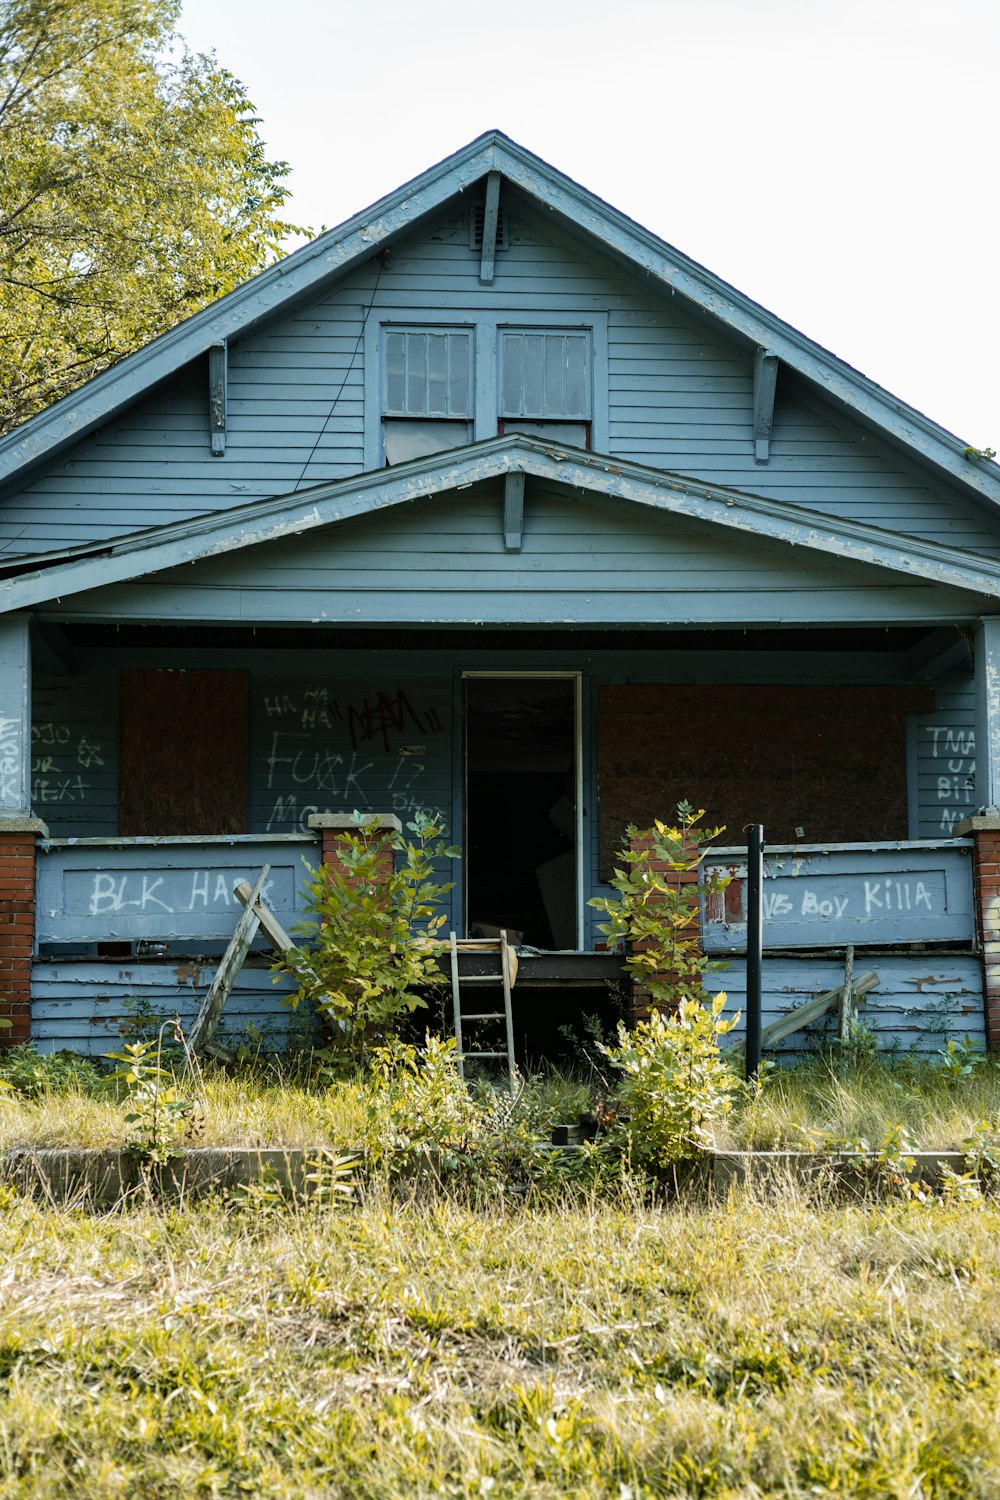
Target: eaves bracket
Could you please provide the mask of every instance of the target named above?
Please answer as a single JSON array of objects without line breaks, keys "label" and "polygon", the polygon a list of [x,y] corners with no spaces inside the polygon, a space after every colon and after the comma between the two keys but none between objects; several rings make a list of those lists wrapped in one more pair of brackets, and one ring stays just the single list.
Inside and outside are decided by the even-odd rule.
[{"label": "eaves bracket", "polygon": [[774,409],[777,373],[779,360],[776,354],[759,347],[754,354],[753,382],[754,459],[756,463],[767,463],[769,458],[769,448]]}]

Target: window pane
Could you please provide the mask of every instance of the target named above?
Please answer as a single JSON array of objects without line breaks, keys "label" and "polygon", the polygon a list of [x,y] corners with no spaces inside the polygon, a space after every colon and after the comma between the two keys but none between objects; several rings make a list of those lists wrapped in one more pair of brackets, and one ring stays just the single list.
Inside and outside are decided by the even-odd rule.
[{"label": "window pane", "polygon": [[588,391],[588,348],[586,336],[572,335],[566,338],[566,396],[565,415],[570,416],[590,416],[590,405]]},{"label": "window pane", "polygon": [[416,415],[426,414],[427,387],[427,337],[423,334],[406,334],[406,402],[404,410],[407,414]]},{"label": "window pane", "polygon": [[501,342],[501,417],[589,421],[591,414],[589,369],[591,348],[590,333],[555,330],[525,331],[504,331]]},{"label": "window pane", "polygon": [[405,336],[397,332],[388,332],[385,341],[385,367],[386,375],[385,398],[385,411],[390,412],[401,412],[405,410]]},{"label": "window pane", "polygon": [[446,418],[471,416],[471,372],[472,338],[468,330],[433,329],[424,330],[385,330],[383,345],[385,368],[385,415]]},{"label": "window pane", "polygon": [[425,414],[429,416],[447,416],[449,412],[448,369],[448,335],[430,333],[427,337],[427,389]]},{"label": "window pane", "polygon": [[448,335],[449,361],[449,414],[457,416],[471,417],[470,384],[471,338],[467,333]]},{"label": "window pane", "polygon": [[470,424],[465,421],[442,421],[386,418],[384,425],[385,464],[391,466],[446,450],[463,446],[471,440]]},{"label": "window pane", "polygon": [[523,411],[522,394],[523,377],[522,370],[522,339],[520,335],[505,333],[502,338],[502,384],[501,413],[515,415]]},{"label": "window pane", "polygon": [[544,415],[543,394],[544,385],[543,378],[544,336],[539,334],[526,334],[522,336],[523,352],[523,380],[521,396],[522,402],[521,415]]},{"label": "window pane", "polygon": [[546,416],[560,417],[566,413],[564,383],[566,338],[550,334],[545,340],[544,349],[544,379],[542,413]]}]

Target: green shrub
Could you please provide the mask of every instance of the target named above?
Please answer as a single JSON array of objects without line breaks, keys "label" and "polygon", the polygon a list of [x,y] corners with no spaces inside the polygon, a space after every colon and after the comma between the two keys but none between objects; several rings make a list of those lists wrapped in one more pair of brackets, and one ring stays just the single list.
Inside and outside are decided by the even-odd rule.
[{"label": "green shrub", "polygon": [[459,1073],[455,1038],[444,1039],[428,1034],[423,1049],[394,1040],[373,1052],[366,1122],[366,1144],[374,1162],[394,1170],[416,1155],[431,1156],[444,1172],[452,1172],[472,1155],[482,1129],[482,1111],[471,1096]]},{"label": "green shrub", "polygon": [[455,1040],[428,1035],[422,1049],[395,1040],[375,1052],[369,1075],[365,1142],[370,1161],[391,1177],[405,1177],[435,1186],[450,1185],[475,1198],[483,1195],[491,1201],[510,1195],[558,1196],[568,1189],[590,1190],[609,1183],[621,1160],[615,1141],[571,1151],[551,1148],[551,1129],[559,1103],[559,1092],[537,1079],[521,1080],[513,1092],[482,1085],[471,1093],[459,1074]]},{"label": "green shrub", "polygon": [[123,1065],[106,1079],[107,1086],[125,1084],[125,1121],[130,1127],[130,1139],[125,1149],[150,1165],[163,1165],[180,1151],[183,1142],[190,1143],[198,1133],[198,1103],[184,1089],[171,1069],[163,1066],[161,1038],[128,1044],[122,1052],[104,1054],[110,1059]]},{"label": "green shrub", "polygon": [[28,1098],[36,1098],[46,1094],[71,1091],[93,1093],[102,1081],[102,1074],[90,1059],[80,1054],[66,1050],[50,1053],[39,1053],[30,1043],[23,1043],[0,1055],[0,1079],[12,1092]]},{"label": "green shrub", "polygon": [[678,806],[676,825],[668,825],[656,820],[651,828],[639,832],[633,824],[626,829],[629,838],[640,841],[639,848],[627,847],[619,852],[620,867],[615,868],[611,882],[618,896],[592,898],[588,904],[608,915],[609,921],[597,925],[612,947],[623,939],[629,944],[625,965],[631,977],[650,993],[654,1007],[666,1011],[678,1006],[683,999],[703,997],[703,976],[726,965],[705,958],[700,941],[700,894],[721,892],[730,880],[716,871],[700,882],[681,882],[677,877],[699,871],[707,852],[707,845],[723,828],[702,829],[698,825],[703,814],[682,801]]},{"label": "green shrub", "polygon": [[[442,828],[426,814],[418,814],[408,828],[415,838],[387,834],[358,815],[358,831],[341,837],[338,864],[311,869],[305,892],[312,916],[294,930],[304,940],[276,961],[276,971],[291,973],[299,986],[287,1003],[295,1006],[308,999],[331,1022],[331,1050],[343,1069],[354,1069],[370,1050],[395,1032],[402,1018],[427,1004],[420,992],[444,982],[437,960],[441,949],[439,933],[446,920],[438,906],[454,884],[437,880],[434,861],[457,856],[458,850],[445,844]],[[382,854],[388,844],[395,856],[394,869],[385,877]]]},{"label": "green shrub", "polygon": [[616,1093],[622,1120],[616,1132],[624,1138],[633,1162],[659,1170],[694,1157],[714,1143],[713,1128],[729,1112],[739,1081],[719,1052],[718,1038],[732,1029],[738,1018],[722,1019],[727,997],[722,992],[707,1006],[699,1000],[684,999],[666,1016],[657,1011],[631,1029],[619,1025],[618,1046],[602,1048],[621,1078]]}]

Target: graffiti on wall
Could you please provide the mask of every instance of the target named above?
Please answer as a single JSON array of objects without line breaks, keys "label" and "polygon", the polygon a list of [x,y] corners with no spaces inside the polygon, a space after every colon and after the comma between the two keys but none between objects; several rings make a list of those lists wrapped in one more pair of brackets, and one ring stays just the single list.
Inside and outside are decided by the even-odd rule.
[{"label": "graffiti on wall", "polygon": [[31,734],[32,749],[31,772],[33,805],[85,801],[92,784],[92,778],[86,774],[104,765],[103,746],[95,742],[85,733],[79,733],[66,724],[52,720],[40,719],[33,722]]},{"label": "graffiti on wall", "polygon": [[323,685],[311,683],[298,692],[265,694],[262,702],[267,731],[262,770],[268,808],[265,828],[268,833],[290,827],[305,830],[310,815],[332,807],[395,813],[403,818],[421,809],[443,819],[443,809],[430,805],[421,785],[427,778],[426,743],[414,744],[444,732],[439,712],[402,689],[336,695]]}]

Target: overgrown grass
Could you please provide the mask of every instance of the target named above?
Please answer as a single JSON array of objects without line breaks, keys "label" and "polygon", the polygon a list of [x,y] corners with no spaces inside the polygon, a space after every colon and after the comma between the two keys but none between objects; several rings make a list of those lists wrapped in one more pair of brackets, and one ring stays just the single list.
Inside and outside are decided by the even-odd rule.
[{"label": "overgrown grass", "polygon": [[978,1059],[963,1076],[956,1061],[951,1066],[920,1060],[896,1059],[890,1064],[869,1058],[848,1066],[834,1053],[770,1072],[760,1093],[749,1092],[719,1133],[719,1145],[755,1149],[822,1146],[828,1141],[866,1141],[876,1145],[894,1128],[901,1125],[914,1146],[928,1150],[960,1149],[982,1121],[1000,1128],[1000,1063],[995,1059]]},{"label": "overgrown grass", "polygon": [[1000,1493],[1000,1211],[988,1203],[829,1206],[793,1187],[768,1200],[737,1193],[721,1204],[652,1209],[624,1183],[617,1200],[521,1210],[396,1202],[377,1192],[349,1213],[270,1203],[267,1194],[167,1211],[152,1204],[99,1216],[32,1203],[4,1191],[0,1238],[0,1495],[345,1497],[502,1496],[577,1497],[720,1496],[992,1497]]},{"label": "overgrown grass", "polygon": [[[989,1058],[960,1077],[957,1068],[897,1059],[890,1066],[869,1058],[851,1066],[832,1055],[771,1072],[760,1092],[748,1091],[718,1131],[716,1143],[725,1148],[811,1148],[835,1141],[864,1140],[876,1145],[899,1125],[916,1148],[959,1149],[982,1121],[1000,1128],[1000,1062]],[[190,1144],[256,1146],[352,1145],[362,1141],[369,1089],[361,1080],[325,1083],[321,1075],[310,1083],[262,1070],[230,1074],[209,1070],[201,1083],[202,1106]],[[55,1070],[55,1084],[42,1082],[33,1094],[0,1093],[0,1152],[16,1146],[117,1146],[128,1138],[123,1109],[106,1087],[74,1081],[72,1070]],[[595,1085],[555,1071],[530,1080],[540,1114],[571,1122],[592,1101]]]}]

